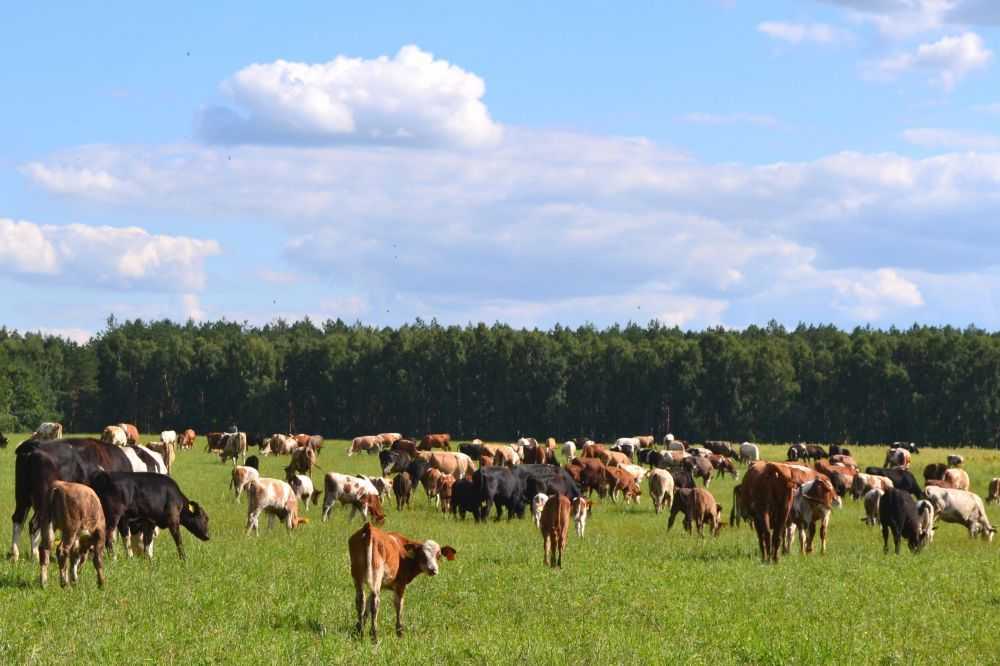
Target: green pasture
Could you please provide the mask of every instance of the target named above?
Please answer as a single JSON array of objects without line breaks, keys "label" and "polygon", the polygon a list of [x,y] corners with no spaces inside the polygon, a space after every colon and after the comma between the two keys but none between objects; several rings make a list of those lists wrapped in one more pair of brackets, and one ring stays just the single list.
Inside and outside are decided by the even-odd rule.
[{"label": "green pasture", "polygon": [[[483,664],[663,664],[916,663],[979,664],[1000,662],[1000,542],[971,541],[962,527],[940,524],[934,543],[922,554],[883,555],[880,529],[863,525],[861,503],[850,500],[832,518],[828,555],[784,558],[777,566],[760,564],[752,529],[724,527],[719,538],[702,540],[684,533],[679,521],[668,534],[665,515],[655,516],[645,490],[639,508],[598,501],[583,540],[571,534],[562,571],[542,567],[542,540],[529,519],[480,524],[453,520],[432,509],[420,490],[410,511],[400,513],[388,506],[386,528],[452,545],[459,553],[434,579],[420,577],[409,587],[404,618],[408,633],[400,640],[394,635],[391,593],[383,597],[379,643],[353,637],[354,611],[346,541],[361,523],[340,506],[324,524],[317,506],[304,513],[314,521],[290,534],[279,524],[258,538],[245,536],[246,504],[235,502],[227,488],[231,466],[204,452],[205,440],[199,437],[194,449],[180,452],[173,474],[188,497],[203,504],[210,516],[211,541],[203,544],[184,531],[188,560],[180,562],[169,535],[160,534],[154,561],[121,558],[108,564],[108,588],[98,591],[92,566],[83,569],[78,589],[60,589],[54,568],[48,590],[38,588],[38,565],[24,556],[18,564],[0,561],[0,664],[36,663]],[[365,455],[346,457],[347,442],[328,442],[318,461],[325,471],[377,474],[377,458]],[[0,547],[9,550],[14,448],[23,436],[8,435],[12,446],[0,452],[0,509],[4,522]],[[956,448],[964,457],[975,491],[984,496],[989,478],[1000,475],[1000,453]],[[733,480],[714,480],[710,488],[729,516]],[[885,448],[853,446],[859,465],[881,464]],[[941,461],[953,450],[928,449],[913,457],[916,476],[926,463]],[[263,458],[262,474],[280,478],[285,459]],[[785,446],[762,446],[764,458],[783,459]],[[1000,507],[990,506],[991,522],[1000,524]],[[322,471],[313,476],[321,489]]]}]

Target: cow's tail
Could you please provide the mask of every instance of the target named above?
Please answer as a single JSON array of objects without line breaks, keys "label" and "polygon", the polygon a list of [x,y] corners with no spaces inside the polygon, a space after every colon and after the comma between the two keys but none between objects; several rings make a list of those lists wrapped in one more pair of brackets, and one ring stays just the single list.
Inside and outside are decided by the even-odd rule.
[{"label": "cow's tail", "polygon": [[372,526],[370,522],[366,522],[361,530],[363,544],[365,549],[364,572],[364,579],[370,590],[376,591],[374,585],[374,548],[371,530]]},{"label": "cow's tail", "polygon": [[739,517],[737,513],[736,506],[737,508],[738,495],[741,489],[739,485],[733,487],[733,503],[731,509],[729,524],[732,526],[738,526]]}]

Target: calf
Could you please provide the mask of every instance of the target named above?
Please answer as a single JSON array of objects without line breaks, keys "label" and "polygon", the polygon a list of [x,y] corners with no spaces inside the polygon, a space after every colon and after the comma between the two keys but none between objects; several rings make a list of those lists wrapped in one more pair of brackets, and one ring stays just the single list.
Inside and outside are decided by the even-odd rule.
[{"label": "calf", "polygon": [[674,489],[674,481],[672,475],[667,471],[660,469],[655,469],[649,472],[649,487],[655,513],[659,514],[664,507],[669,509],[673,501]]},{"label": "calf", "polygon": [[992,478],[988,486],[988,496],[986,501],[989,503],[1000,503],[1000,478]]},{"label": "calf", "polygon": [[468,479],[457,480],[452,489],[452,493],[451,512],[454,517],[457,512],[464,521],[467,512],[471,512],[477,524],[481,518],[481,504],[478,490],[474,482]]},{"label": "calf", "polygon": [[687,532],[691,533],[693,524],[697,528],[699,536],[704,537],[704,524],[709,522],[711,535],[718,536],[721,528],[721,516],[722,508],[709,491],[703,488],[684,488],[677,491],[668,522],[668,531],[672,528],[677,514],[682,512],[685,514],[683,525]]},{"label": "calf", "polygon": [[272,527],[275,516],[285,521],[286,527],[289,531],[306,522],[305,518],[298,518],[298,497],[289,483],[276,479],[262,477],[250,483],[248,489],[248,512],[246,534],[253,533],[259,537],[259,517],[262,512],[266,512],[268,516],[268,529]]},{"label": "calf", "polygon": [[172,478],[157,473],[141,472],[101,472],[94,476],[90,484],[99,498],[104,509],[106,529],[106,545],[110,551],[116,530],[120,531],[127,542],[132,525],[138,525],[142,530],[143,544],[147,558],[152,558],[154,528],[168,529],[175,542],[180,559],[185,559],[180,527],[185,527],[189,532],[202,541],[209,541],[208,516],[197,502],[189,501]]},{"label": "calf", "polygon": [[441,509],[442,513],[448,513],[450,509],[452,498],[453,487],[456,480],[453,476],[448,476],[444,475],[439,478],[435,493]]},{"label": "calf", "polygon": [[439,506],[439,498],[437,497],[436,490],[439,480],[443,475],[440,470],[433,468],[428,468],[420,480],[424,488],[428,500],[433,499],[435,506]]},{"label": "calf", "polygon": [[259,470],[255,467],[238,465],[233,468],[231,476],[230,489],[234,490],[234,499],[238,501],[243,491],[247,489],[250,483],[260,478]]},{"label": "calf", "polygon": [[76,483],[53,481],[47,500],[48,507],[46,524],[41,525],[42,540],[39,549],[40,571],[40,583],[43,587],[47,584],[49,557],[55,529],[61,533],[61,539],[57,551],[60,573],[60,584],[64,587],[71,582],[77,584],[80,565],[92,551],[99,588],[105,585],[105,576],[103,568],[103,557],[106,538],[106,522],[100,499],[90,487]]},{"label": "calf", "polygon": [[550,496],[544,493],[538,493],[532,498],[531,505],[532,515],[536,528],[540,528],[540,523],[543,509]]},{"label": "calf", "polygon": [[412,489],[412,482],[408,473],[404,471],[398,474],[393,478],[392,487],[396,502],[397,510],[402,511],[404,507],[409,508],[411,499]]},{"label": "calf", "polygon": [[296,496],[301,500],[306,511],[308,512],[310,503],[314,504],[318,504],[320,492],[315,490],[311,478],[305,475],[299,474],[293,474],[286,479]]},{"label": "calf", "polygon": [[862,520],[870,526],[879,524],[879,511],[880,501],[885,492],[881,489],[875,487],[864,494],[864,506],[866,514]]},{"label": "calf", "polygon": [[922,524],[916,507],[916,503],[911,494],[906,491],[895,488],[891,488],[885,492],[880,501],[879,510],[879,519],[881,523],[884,546],[884,553],[889,554],[889,546],[888,539],[891,531],[895,547],[895,554],[900,554],[900,538],[906,538],[910,550],[914,553],[918,552],[928,543],[929,534]]},{"label": "calf", "polygon": [[544,564],[561,568],[562,555],[566,547],[571,510],[571,503],[568,497],[560,493],[548,498],[543,507],[540,518],[540,529],[543,536]]},{"label": "calf", "polygon": [[[422,572],[434,577],[439,571],[438,562],[442,556],[449,560],[454,560],[456,553],[455,549],[447,545],[442,548],[434,541],[417,542],[393,532],[385,532],[367,523],[348,539],[348,548],[351,565],[351,573],[355,588],[355,605],[357,616],[355,631],[360,634],[363,630],[366,614],[370,619],[372,641],[377,640],[377,621],[380,602],[380,593],[383,588],[393,589],[395,597],[396,621],[396,634],[401,637],[404,629],[402,615],[405,591],[410,582]],[[371,592],[366,604],[365,588]]]},{"label": "calf", "polygon": [[377,524],[383,523],[385,518],[377,489],[369,482],[362,478],[331,472],[324,477],[323,522],[327,521],[330,512],[336,502],[352,506],[348,521],[352,519],[356,512],[360,512],[365,520],[372,520]]},{"label": "calf", "polygon": [[795,493],[784,546],[785,552],[789,550],[796,531],[798,531],[800,548],[800,554],[812,553],[817,523],[820,527],[821,554],[826,554],[827,532],[832,505],[839,504],[839,499],[832,484],[826,477],[820,476],[801,485]]}]

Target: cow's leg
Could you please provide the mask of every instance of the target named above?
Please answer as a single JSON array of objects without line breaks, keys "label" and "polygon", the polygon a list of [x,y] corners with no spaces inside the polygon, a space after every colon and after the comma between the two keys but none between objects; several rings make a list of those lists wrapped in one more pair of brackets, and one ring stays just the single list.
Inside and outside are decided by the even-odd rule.
[{"label": "cow's leg", "polygon": [[[180,525],[181,524],[177,523],[168,525],[170,533],[174,540],[177,549],[178,555],[181,560],[185,560],[186,557],[182,543]],[[144,535],[144,541],[146,541],[148,550],[147,556],[152,560],[152,529],[148,527]]]},{"label": "cow's leg", "polygon": [[829,519],[829,514],[826,515],[820,524],[821,555],[826,555],[827,537],[827,531]]},{"label": "cow's leg", "polygon": [[543,536],[543,565],[547,566],[549,563],[550,539],[549,535],[546,532]]},{"label": "cow's leg", "polygon": [[60,575],[60,587],[66,587],[71,581],[74,585],[77,581],[76,565],[72,567],[73,571],[71,573],[71,561],[74,549],[73,547],[74,543],[79,544],[78,537],[76,534],[63,534],[63,538],[57,550],[57,557],[59,565]]},{"label": "cow's leg", "polygon": [[404,598],[405,590],[400,590],[395,592],[394,602],[396,617],[396,633],[398,637],[403,637],[404,628],[402,618],[404,603]]},{"label": "cow's leg", "polygon": [[805,554],[811,554],[814,550],[814,541],[817,528],[815,519],[808,525],[809,530],[808,537],[805,549]]},{"label": "cow's leg", "polygon": [[46,524],[41,531],[43,536],[39,551],[40,575],[40,586],[45,587],[47,583],[48,575],[49,555],[53,539],[50,527]]},{"label": "cow's leg", "polygon": [[331,512],[335,502],[335,498],[330,491],[326,490],[324,493],[323,510],[322,518],[323,522],[327,522],[330,512]]},{"label": "cow's leg", "polygon": [[897,529],[894,526],[893,531],[893,535],[895,550],[895,554],[899,556],[900,552],[901,530]]},{"label": "cow's leg", "polygon": [[16,504],[15,509],[12,515],[12,536],[11,549],[9,555],[12,561],[16,562],[19,558],[19,541],[28,512],[31,507],[30,502],[23,501],[19,498]]},{"label": "cow's leg", "polygon": [[377,628],[378,612],[380,604],[380,594],[381,582],[380,578],[377,584],[372,591],[368,599],[369,603],[370,624],[371,626],[370,631],[372,642],[377,641]]},{"label": "cow's leg", "polygon": [[883,522],[882,527],[882,533],[884,545],[884,553],[888,555],[889,549],[888,539],[889,537],[889,526]]},{"label": "cow's leg", "polygon": [[104,562],[104,545],[102,535],[100,535],[94,539],[93,550],[93,561],[97,576],[98,587],[103,588],[106,580],[103,566]]},{"label": "cow's leg", "polygon": [[355,606],[357,617],[357,621],[355,627],[355,632],[360,636],[363,632],[364,621],[366,613],[366,603],[363,580],[355,579],[355,586],[356,590],[355,595]]}]

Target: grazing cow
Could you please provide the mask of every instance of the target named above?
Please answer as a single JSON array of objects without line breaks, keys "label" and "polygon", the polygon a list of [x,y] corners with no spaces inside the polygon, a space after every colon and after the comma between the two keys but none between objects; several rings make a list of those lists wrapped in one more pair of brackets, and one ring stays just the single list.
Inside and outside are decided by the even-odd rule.
[{"label": "grazing cow", "polygon": [[948,467],[945,463],[930,463],[924,467],[923,474],[925,481],[936,480],[942,480]]},{"label": "grazing cow", "polygon": [[492,458],[492,464],[499,466],[513,467],[521,462],[521,457],[514,448],[508,445],[501,445],[483,444],[483,449],[484,453],[488,453]]},{"label": "grazing cow", "polygon": [[243,491],[248,488],[250,482],[260,478],[259,469],[257,465],[250,465],[250,460],[248,457],[247,465],[235,465],[232,471],[230,487],[234,492],[234,499],[238,501]]},{"label": "grazing cow", "polygon": [[946,457],[948,466],[953,467],[961,467],[964,463],[964,457],[960,455],[955,454],[951,454]]},{"label": "grazing cow", "polygon": [[789,447],[786,453],[787,460],[792,461],[798,461],[806,458],[807,452],[806,445],[803,443],[796,443]]},{"label": "grazing cow", "polygon": [[57,552],[60,571],[60,583],[63,588],[71,582],[75,585],[78,581],[79,567],[92,552],[97,576],[98,587],[103,587],[105,583],[103,560],[106,537],[106,525],[104,512],[100,500],[93,489],[85,485],[71,482],[53,481],[47,500],[48,509],[46,522],[40,526],[42,538],[39,550],[40,572],[40,583],[43,588],[47,583],[49,558],[54,531],[60,531],[61,539]]},{"label": "grazing cow", "polygon": [[419,447],[420,450],[430,450],[435,448],[439,448],[447,451],[451,451],[450,442],[451,441],[450,434],[426,434],[421,440]]},{"label": "grazing cow", "polygon": [[751,464],[760,460],[759,446],[748,442],[743,442],[740,447],[739,456],[739,461],[749,466]]},{"label": "grazing cow", "polygon": [[885,553],[889,554],[889,545],[888,540],[890,532],[892,533],[896,555],[900,553],[900,538],[906,538],[910,552],[917,553],[928,543],[930,535],[922,525],[913,496],[907,491],[897,488],[886,490],[879,503],[879,520],[882,526],[882,531]]},{"label": "grazing cow", "polygon": [[118,425],[110,425],[105,427],[102,432],[101,441],[104,443],[122,447],[126,446],[128,443],[128,437],[126,431]]},{"label": "grazing cow", "polygon": [[949,468],[944,475],[943,480],[951,484],[952,487],[961,490],[968,491],[970,488],[970,481],[968,473],[964,469],[958,468]]},{"label": "grazing cow", "polygon": [[632,475],[637,484],[641,485],[642,482],[646,475],[647,470],[643,467],[639,465],[624,465],[620,468]]},{"label": "grazing cow", "polygon": [[384,450],[379,452],[379,462],[381,471],[384,476],[388,476],[395,473],[405,471],[413,459],[408,453],[401,451]]},{"label": "grazing cow", "polygon": [[566,547],[571,513],[571,500],[564,495],[558,494],[547,498],[541,513],[539,526],[543,536],[544,564],[561,568],[562,555]]},{"label": "grazing cow", "polygon": [[48,441],[62,439],[63,435],[63,428],[62,424],[53,422],[42,422],[29,439],[41,441]]},{"label": "grazing cow", "polygon": [[291,473],[301,473],[311,477],[312,468],[316,466],[317,452],[315,448],[311,445],[307,445],[298,448],[293,451],[291,456],[289,465],[285,469],[287,474],[291,469]]},{"label": "grazing cow", "polygon": [[613,466],[620,467],[631,464],[632,458],[624,452],[610,450],[606,452],[606,459],[599,456],[600,459],[608,466]]},{"label": "grazing cow", "polygon": [[879,524],[879,509],[880,501],[885,491],[879,488],[873,488],[864,494],[864,506],[866,515],[862,520],[871,526]]},{"label": "grazing cow", "polygon": [[379,497],[378,490],[366,479],[333,472],[328,472],[324,478],[323,522],[327,521],[335,502],[351,506],[351,512],[348,517],[348,521],[354,518],[355,513],[360,512],[365,520],[371,520],[377,524],[382,524],[385,518]]},{"label": "grazing cow", "polygon": [[393,491],[396,501],[397,511],[402,511],[404,507],[409,508],[412,494],[412,481],[408,473],[404,471],[396,475],[393,479],[392,485]]},{"label": "grazing cow", "polygon": [[990,523],[982,498],[974,493],[965,490],[934,487],[927,487],[924,491],[926,498],[933,504],[935,511],[935,520],[939,519],[945,522],[961,524],[968,529],[970,537],[980,536],[991,543],[996,530]]},{"label": "grazing cow", "polygon": [[295,494],[302,502],[306,512],[308,512],[310,502],[317,505],[321,493],[315,490],[313,483],[310,477],[302,474],[291,474],[287,481]]},{"label": "grazing cow", "polygon": [[390,446],[393,442],[386,444],[381,435],[371,435],[367,436],[360,436],[353,439],[347,453],[350,458],[354,453],[365,452],[370,453],[380,451],[383,445]]},{"label": "grazing cow", "polygon": [[916,506],[918,514],[919,524],[921,532],[927,535],[927,543],[932,543],[935,531],[936,511],[933,503],[926,499],[917,501]]},{"label": "grazing cow", "polygon": [[625,504],[629,504],[635,501],[638,505],[641,495],[641,490],[634,477],[622,468],[616,467],[605,467],[606,478],[610,491],[610,499],[615,503],[618,492],[622,493]]},{"label": "grazing cow", "polygon": [[251,482],[248,487],[248,513],[246,531],[248,535],[252,532],[259,537],[259,517],[262,512],[268,513],[268,529],[272,528],[275,516],[284,521],[288,531],[292,530],[308,521],[298,516],[298,498],[295,491],[289,483],[277,479],[262,477]]},{"label": "grazing cow", "polygon": [[909,468],[911,461],[910,452],[904,448],[890,448],[886,455],[883,467],[887,467]]},{"label": "grazing cow", "polygon": [[377,436],[381,439],[381,446],[385,448],[390,448],[394,444],[404,438],[401,433],[392,432],[394,433],[381,433]]},{"label": "grazing cow", "polygon": [[821,446],[809,444],[805,448],[805,458],[813,461],[817,461],[829,457],[826,451]]},{"label": "grazing cow", "polygon": [[515,516],[522,518],[524,514],[525,504],[523,497],[522,485],[519,480],[510,469],[497,466],[482,468],[476,471],[473,476],[473,481],[478,490],[481,503],[484,507],[482,515],[483,520],[488,515],[491,506],[495,507],[497,522],[501,519],[502,509],[506,507],[508,520]]},{"label": "grazing cow", "polygon": [[267,441],[265,448],[275,455],[289,455],[297,449],[298,445],[295,439],[291,436],[279,433],[274,433]]},{"label": "grazing cow", "polygon": [[677,490],[673,503],[672,503],[667,527],[668,531],[672,528],[678,513],[683,512],[685,516],[683,522],[684,530],[691,534],[693,524],[697,529],[700,537],[704,537],[704,526],[707,522],[710,526],[710,534],[717,537],[721,528],[721,518],[722,508],[708,490],[701,488],[684,488]]},{"label": "grazing cow", "polygon": [[829,461],[831,464],[838,465],[843,465],[849,467],[855,473],[859,468],[855,460],[851,456],[843,454],[835,454],[830,456]]},{"label": "grazing cow", "polygon": [[988,496],[986,501],[989,503],[1000,503],[1000,478],[991,478],[988,487]]},{"label": "grazing cow", "polygon": [[196,432],[190,428],[179,434],[178,439],[178,444],[181,449],[189,449],[193,447],[196,437]]},{"label": "grazing cow", "polygon": [[457,480],[471,475],[474,470],[474,463],[470,457],[460,452],[434,452],[430,454],[428,462],[430,468],[439,470],[442,474],[454,477]]},{"label": "grazing cow", "polygon": [[549,498],[548,494],[542,493],[538,493],[532,498],[531,505],[531,509],[534,523],[536,527],[540,529],[542,512]]},{"label": "grazing cow", "polygon": [[894,487],[893,481],[889,478],[885,476],[871,474],[859,473],[854,477],[851,489],[852,496],[856,499],[863,497],[868,492],[873,489],[878,489],[886,491]]},{"label": "grazing cow", "polygon": [[821,547],[820,554],[826,554],[827,532],[832,506],[840,501],[831,482],[824,476],[820,476],[799,486],[793,500],[787,534],[785,539],[784,550],[787,554],[797,530],[799,536],[800,554],[812,554],[817,523],[819,526]]},{"label": "grazing cow", "polygon": [[474,482],[468,478],[456,481],[452,489],[452,493],[451,512],[453,517],[457,514],[464,520],[467,512],[471,512],[477,524],[480,520],[481,516],[481,504],[478,490]]},{"label": "grazing cow", "polygon": [[714,454],[733,458],[739,456],[733,448],[730,442],[724,441],[718,441],[713,440],[705,442],[705,448]]},{"label": "grazing cow", "polygon": [[670,473],[664,470],[658,469],[650,470],[649,477],[649,487],[655,513],[659,514],[664,507],[669,509],[673,502],[674,488],[674,480]]},{"label": "grazing cow", "polygon": [[152,559],[154,528],[168,529],[174,540],[180,560],[185,558],[180,529],[181,525],[201,541],[209,541],[208,515],[199,504],[188,499],[173,479],[161,474],[146,472],[104,472],[94,475],[90,484],[98,496],[104,509],[107,530],[106,543],[108,550],[112,549],[115,532],[119,531],[127,541],[133,525],[137,525],[141,530],[145,555]]},{"label": "grazing cow", "polygon": [[[368,523],[349,538],[348,547],[351,565],[351,573],[355,588],[355,605],[357,616],[356,633],[362,634],[366,615],[370,618],[372,641],[377,640],[377,625],[381,589],[386,588],[392,589],[395,597],[396,623],[396,635],[402,637],[404,629],[402,615],[405,591],[410,582],[422,572],[434,577],[439,571],[438,562],[442,556],[453,561],[457,552],[450,546],[441,547],[432,540],[420,542],[409,539],[398,533],[382,531]],[[370,595],[366,603],[365,588],[369,589]]]},{"label": "grazing cow", "polygon": [[223,450],[220,456],[220,462],[224,463],[231,458],[234,465],[238,464],[237,460],[246,458],[247,444],[246,433],[240,432],[235,433],[225,433],[222,439]]},{"label": "grazing cow", "polygon": [[715,469],[710,459],[706,457],[698,456],[691,456],[684,461],[686,466],[695,478],[701,478],[705,487],[709,487]]},{"label": "grazing cow", "polygon": [[865,473],[888,477],[892,481],[895,488],[903,490],[910,493],[916,499],[922,498],[922,492],[914,476],[908,469],[896,468],[882,468],[872,466],[865,468]]},{"label": "grazing cow", "polygon": [[777,563],[797,484],[792,475],[792,471],[788,466],[771,463],[754,463],[749,469],[741,485],[740,503],[752,516],[757,535],[762,561]]},{"label": "grazing cow", "polygon": [[453,476],[443,475],[438,479],[435,491],[435,495],[443,513],[448,513],[451,505],[453,487],[456,480]]},{"label": "grazing cow", "polygon": [[709,459],[717,475],[723,475],[727,473],[731,475],[734,480],[739,477],[735,466],[731,459],[722,455],[713,454]]}]

